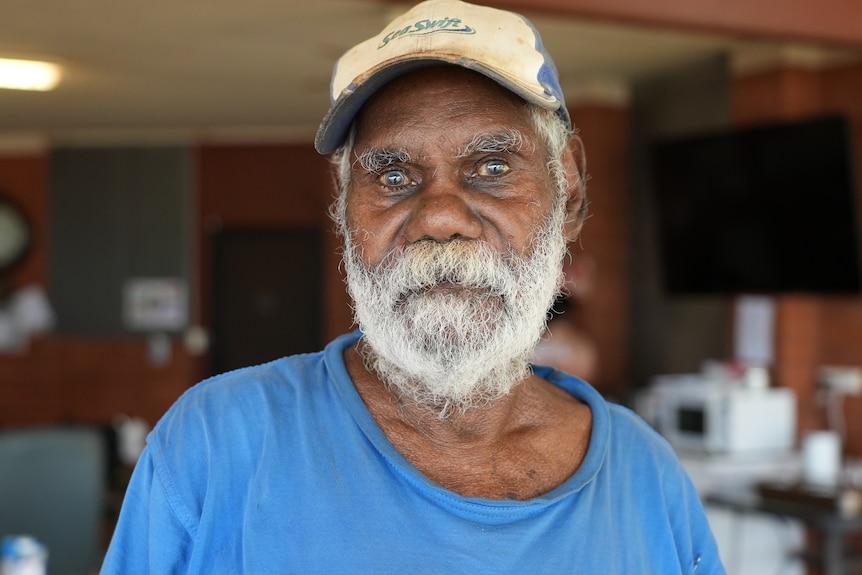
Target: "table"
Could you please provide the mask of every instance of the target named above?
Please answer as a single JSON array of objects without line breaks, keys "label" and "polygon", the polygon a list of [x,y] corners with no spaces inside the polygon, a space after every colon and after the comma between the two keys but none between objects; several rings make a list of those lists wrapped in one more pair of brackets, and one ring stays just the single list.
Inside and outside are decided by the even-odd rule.
[{"label": "table", "polygon": [[850,575],[856,571],[862,571],[862,554],[854,555],[845,540],[852,534],[862,534],[862,515],[843,516],[837,512],[798,503],[763,498],[755,491],[718,491],[705,495],[704,503],[739,513],[761,513],[798,520],[807,527],[822,534],[822,543],[818,554],[804,554],[800,557],[810,562],[818,563],[823,575]]}]

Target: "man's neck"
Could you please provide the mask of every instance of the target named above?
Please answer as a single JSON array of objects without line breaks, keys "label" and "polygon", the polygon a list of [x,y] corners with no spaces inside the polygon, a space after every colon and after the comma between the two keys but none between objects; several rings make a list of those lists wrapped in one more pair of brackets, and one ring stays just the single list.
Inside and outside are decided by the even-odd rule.
[{"label": "man's neck", "polygon": [[591,421],[590,409],[562,390],[535,376],[531,376],[515,386],[510,394],[480,407],[454,412],[442,419],[433,409],[419,405],[390,388],[367,366],[356,347],[345,351],[345,363],[356,388],[376,422],[393,445],[416,467],[429,478],[446,488],[463,495],[499,499],[525,499],[546,492],[568,478],[579,465],[586,452]]}]

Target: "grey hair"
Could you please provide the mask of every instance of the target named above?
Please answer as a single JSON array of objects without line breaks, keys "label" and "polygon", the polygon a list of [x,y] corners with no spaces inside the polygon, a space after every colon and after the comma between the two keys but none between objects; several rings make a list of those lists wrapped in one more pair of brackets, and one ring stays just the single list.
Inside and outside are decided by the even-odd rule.
[{"label": "grey hair", "polygon": [[[536,105],[527,103],[526,107],[533,125],[547,149],[549,159],[547,168],[557,193],[557,201],[562,202],[568,201],[570,189],[575,189],[580,202],[578,217],[582,219],[586,217],[587,207],[585,174],[579,173],[575,175],[575,181],[569,182],[564,166],[563,158],[570,140],[577,135],[556,112],[544,109]],[[349,131],[344,143],[332,156],[337,194],[329,210],[330,216],[336,224],[337,232],[342,235],[346,233],[346,198],[351,184],[351,172],[354,161],[355,123]]]}]

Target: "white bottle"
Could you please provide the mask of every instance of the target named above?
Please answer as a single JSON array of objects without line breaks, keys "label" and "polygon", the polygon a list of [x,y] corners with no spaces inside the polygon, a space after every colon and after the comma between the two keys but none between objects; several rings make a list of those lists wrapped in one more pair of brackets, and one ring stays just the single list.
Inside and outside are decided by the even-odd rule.
[{"label": "white bottle", "polygon": [[0,547],[0,575],[46,575],[48,554],[45,545],[33,537],[24,535],[3,537]]}]

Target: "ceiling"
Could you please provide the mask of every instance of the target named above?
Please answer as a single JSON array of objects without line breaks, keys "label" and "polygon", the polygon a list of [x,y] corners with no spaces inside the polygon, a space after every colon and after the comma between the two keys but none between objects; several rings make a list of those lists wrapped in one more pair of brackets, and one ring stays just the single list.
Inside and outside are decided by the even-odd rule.
[{"label": "ceiling", "polygon": [[[44,59],[60,63],[66,72],[58,89],[47,93],[0,90],[0,140],[31,139],[62,141],[114,138],[248,138],[311,139],[327,106],[330,69],[339,55],[352,45],[380,31],[400,8],[390,3],[373,0],[250,0],[241,3],[224,0],[149,0],[135,3],[110,0],[0,0],[0,57]],[[736,62],[754,62],[780,54],[819,62],[837,55],[815,47],[778,45],[701,34],[674,32],[529,14],[555,59],[569,100],[580,98],[624,99],[631,83],[640,77],[711,54],[730,52]]]}]

